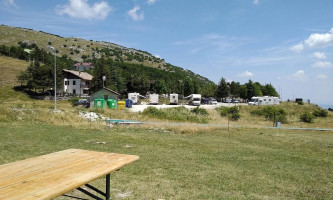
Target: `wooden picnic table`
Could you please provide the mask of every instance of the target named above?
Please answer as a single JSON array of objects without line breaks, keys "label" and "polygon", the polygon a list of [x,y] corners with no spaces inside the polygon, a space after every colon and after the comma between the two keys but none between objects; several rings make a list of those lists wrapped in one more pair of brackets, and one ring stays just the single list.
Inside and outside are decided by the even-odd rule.
[{"label": "wooden picnic table", "polygon": [[[110,199],[110,173],[138,160],[139,156],[122,154],[100,152],[77,149],[69,149],[63,151],[57,152],[28,159],[11,163],[0,165],[0,200],[25,199],[23,200],[51,199],[62,195],[72,190],[77,189],[95,199],[101,199],[101,198],[80,187],[85,185],[89,188],[99,193],[107,199]],[[88,183],[103,176],[106,176],[106,191],[105,193],[90,185]]]}]

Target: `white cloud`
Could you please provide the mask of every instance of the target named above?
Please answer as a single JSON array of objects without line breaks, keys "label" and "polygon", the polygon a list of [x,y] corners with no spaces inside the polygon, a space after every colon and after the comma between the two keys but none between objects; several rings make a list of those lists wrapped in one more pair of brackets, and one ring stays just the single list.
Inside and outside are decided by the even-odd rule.
[{"label": "white cloud", "polygon": [[143,20],[144,18],[144,14],[143,12],[139,13],[137,12],[141,9],[140,8],[139,6],[135,6],[135,7],[127,12],[127,13],[132,19],[132,20],[136,21]]},{"label": "white cloud", "polygon": [[253,3],[257,5],[258,3],[259,5],[259,0],[254,0],[254,2]]},{"label": "white cloud", "polygon": [[315,52],[314,54],[313,52],[313,56],[318,59],[326,59],[326,56],[324,52]]},{"label": "white cloud", "polygon": [[296,45],[295,45],[290,48],[292,51],[299,53],[302,51],[303,51],[304,47],[305,46],[301,43]]},{"label": "white cloud", "polygon": [[247,71],[244,72],[237,75],[239,77],[251,77],[255,75],[251,72]]},{"label": "white cloud", "polygon": [[304,44],[309,47],[324,47],[333,45],[333,27],[329,32],[329,33],[320,34],[316,33],[310,35],[309,38],[304,41]]},{"label": "white cloud", "polygon": [[317,68],[327,69],[328,68],[333,68],[333,63],[332,63],[328,61],[319,61],[315,63],[312,65],[312,67]]},{"label": "white cloud", "polygon": [[161,57],[160,55],[154,55],[154,57],[158,58],[162,58]]},{"label": "white cloud", "polygon": [[317,79],[322,79],[320,80],[326,79],[329,77],[323,74],[321,74],[315,77]]},{"label": "white cloud", "polygon": [[292,79],[297,80],[303,81],[307,80],[307,76],[305,75],[305,71],[303,70],[298,70],[297,72],[291,75]]},{"label": "white cloud", "polygon": [[157,1],[155,0],[149,0],[147,1],[148,5],[151,5],[155,3]]},{"label": "white cloud", "polygon": [[67,4],[63,5],[58,5],[56,9],[56,13],[60,15],[67,15],[71,17],[76,18],[94,20],[102,20],[106,18],[108,14],[111,10],[112,9],[107,2],[103,1],[96,3],[94,3],[91,7],[88,3],[88,0],[69,0]]},{"label": "white cloud", "polygon": [[333,27],[328,33],[324,33],[322,34],[318,33],[314,33],[312,34],[305,40],[299,44],[292,47],[291,46],[291,50],[298,52],[300,52],[305,48],[321,48],[331,46],[333,46]]},{"label": "white cloud", "polygon": [[15,0],[4,0],[2,1],[5,6],[12,6],[17,7],[17,6],[14,1]]}]

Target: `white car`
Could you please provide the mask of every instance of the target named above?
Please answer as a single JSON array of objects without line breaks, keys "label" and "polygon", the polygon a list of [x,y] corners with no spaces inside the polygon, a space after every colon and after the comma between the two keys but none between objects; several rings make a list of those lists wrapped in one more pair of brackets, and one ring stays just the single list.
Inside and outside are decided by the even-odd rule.
[{"label": "white car", "polygon": [[208,103],[211,104],[215,104],[216,105],[217,104],[217,100],[215,99],[209,99]]}]

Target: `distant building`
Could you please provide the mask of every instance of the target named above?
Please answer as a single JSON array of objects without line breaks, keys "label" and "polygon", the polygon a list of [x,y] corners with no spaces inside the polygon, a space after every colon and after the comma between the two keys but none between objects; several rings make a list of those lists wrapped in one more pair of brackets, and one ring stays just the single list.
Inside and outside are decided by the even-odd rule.
[{"label": "distant building", "polygon": [[78,71],[84,71],[89,70],[93,68],[93,64],[91,63],[84,63],[81,62],[74,64],[75,69]]},{"label": "distant building", "polygon": [[64,81],[63,89],[60,89],[60,91],[69,95],[80,96],[85,96],[89,94],[89,90],[91,87],[93,76],[85,72],[70,70],[63,69]]},{"label": "distant building", "polygon": [[97,91],[91,94],[90,95],[90,101],[91,105],[94,105],[94,100],[97,99],[103,99],[107,100],[109,99],[113,99],[117,101],[119,100],[120,93],[119,95],[119,93],[112,90],[108,88],[104,87],[104,88]]}]

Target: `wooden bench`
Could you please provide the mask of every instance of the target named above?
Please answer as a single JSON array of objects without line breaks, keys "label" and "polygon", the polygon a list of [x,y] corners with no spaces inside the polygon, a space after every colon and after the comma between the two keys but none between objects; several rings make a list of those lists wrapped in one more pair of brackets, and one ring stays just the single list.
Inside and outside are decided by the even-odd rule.
[{"label": "wooden bench", "polygon": [[[95,195],[80,187],[84,185],[105,197],[106,199],[110,199],[110,173],[138,160],[139,156],[111,153],[99,152],[76,149],[69,149],[62,151],[53,153],[11,163],[5,164],[0,166],[0,200],[23,199],[27,200],[34,199],[51,199],[62,195],[72,190],[77,189],[95,199],[103,199]],[[105,193],[90,185],[87,183],[104,176],[106,176],[106,189]]]}]

